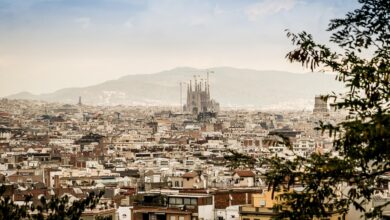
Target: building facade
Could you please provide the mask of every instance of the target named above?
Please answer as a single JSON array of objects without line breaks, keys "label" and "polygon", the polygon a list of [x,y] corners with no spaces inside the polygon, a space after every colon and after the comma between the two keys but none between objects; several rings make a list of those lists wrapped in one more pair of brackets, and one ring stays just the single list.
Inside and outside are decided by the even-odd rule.
[{"label": "building facade", "polygon": [[212,99],[211,100],[210,93],[210,88],[208,80],[199,82],[195,79],[194,85],[192,85],[192,80],[187,87],[187,99],[186,103],[183,107],[183,111],[191,113],[196,114],[203,112],[219,112],[219,103]]},{"label": "building facade", "polygon": [[328,113],[328,108],[327,101],[326,101],[320,96],[315,96],[315,103],[313,111],[314,114],[319,114],[317,113],[321,114]]}]

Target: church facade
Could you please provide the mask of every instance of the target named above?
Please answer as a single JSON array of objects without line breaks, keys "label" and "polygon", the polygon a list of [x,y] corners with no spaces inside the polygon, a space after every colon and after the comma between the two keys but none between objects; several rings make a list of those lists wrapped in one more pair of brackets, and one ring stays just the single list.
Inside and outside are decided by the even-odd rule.
[{"label": "church facade", "polygon": [[195,79],[194,85],[193,85],[191,80],[187,88],[187,99],[186,103],[183,107],[184,111],[189,113],[198,114],[202,112],[219,112],[220,107],[218,102],[210,98],[210,88],[208,80],[203,82],[203,81],[199,82]]}]

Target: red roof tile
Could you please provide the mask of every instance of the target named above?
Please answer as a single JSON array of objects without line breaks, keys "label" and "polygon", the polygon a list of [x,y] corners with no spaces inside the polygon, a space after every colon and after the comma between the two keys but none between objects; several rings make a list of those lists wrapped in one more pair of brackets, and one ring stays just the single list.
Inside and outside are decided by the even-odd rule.
[{"label": "red roof tile", "polygon": [[186,178],[193,178],[199,175],[195,172],[188,172],[182,175],[184,176],[181,177]]},{"label": "red roof tile", "polygon": [[255,175],[252,171],[248,170],[238,170],[233,173],[236,174],[241,177],[255,177]]}]

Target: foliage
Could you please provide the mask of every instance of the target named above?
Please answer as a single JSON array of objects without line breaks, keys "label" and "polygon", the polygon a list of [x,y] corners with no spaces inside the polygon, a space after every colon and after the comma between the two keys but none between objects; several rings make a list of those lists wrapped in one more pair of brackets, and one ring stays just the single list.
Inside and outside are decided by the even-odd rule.
[{"label": "foliage", "polygon": [[[297,62],[314,71],[319,70],[337,72],[337,80],[344,83],[347,90],[343,95],[333,93],[322,98],[326,100],[333,100],[333,107],[338,110],[344,110],[350,112],[344,121],[336,125],[321,122],[318,129],[334,138],[334,152],[322,154],[314,153],[308,157],[301,157],[297,156],[290,160],[276,157],[259,159],[260,166],[266,164],[269,169],[265,174],[270,189],[285,191],[278,198],[279,203],[273,208],[278,214],[276,219],[308,219],[328,217],[335,212],[343,216],[347,214],[351,205],[363,213],[368,218],[381,217],[382,210],[388,203],[370,209],[366,208],[377,191],[376,185],[381,175],[390,171],[390,101],[390,76],[390,0],[359,0],[360,8],[346,14],[346,18],[330,20],[328,31],[332,33],[330,41],[333,47],[316,43],[311,35],[305,32],[295,34],[287,31],[287,35],[291,40],[296,49],[288,53],[285,57],[292,62]],[[294,185],[302,186],[301,190],[291,190]]]},{"label": "foliage", "polygon": [[231,150],[229,150],[229,155],[225,155],[224,158],[226,160],[230,162],[227,165],[227,167],[234,169],[240,168],[241,169],[250,168],[254,168],[256,164],[257,160],[256,159],[244,154]]},{"label": "foliage", "polygon": [[112,220],[112,216],[98,216],[94,219],[97,220]]},{"label": "foliage", "polygon": [[103,196],[104,192],[102,191],[97,194],[93,192],[89,193],[86,198],[74,201],[71,203],[68,196],[58,197],[54,196],[49,199],[42,197],[40,199],[40,204],[36,206],[30,204],[32,197],[31,195],[25,197],[25,203],[22,205],[18,205],[13,202],[9,197],[4,195],[5,190],[5,186],[1,184],[0,189],[0,219],[35,219],[39,220],[43,219],[54,220],[68,219],[73,220],[79,219],[81,215],[86,208],[91,209],[95,208],[101,197]]},{"label": "foliage", "polygon": [[[343,94],[325,96],[324,99],[333,99],[335,108],[339,110],[348,110],[349,114],[347,118],[336,126],[329,124],[321,123],[320,129],[335,138],[334,149],[340,156],[332,156],[335,154],[314,154],[308,158],[297,157],[292,161],[272,161],[272,168],[267,177],[271,186],[279,186],[286,183],[285,178],[288,177],[287,189],[297,181],[304,186],[304,191],[284,193],[281,197],[283,202],[275,208],[282,214],[278,217],[288,217],[292,219],[309,219],[328,216],[333,212],[338,212],[343,215],[347,213],[351,204],[359,210],[365,213],[366,217],[380,216],[382,206],[376,207],[372,210],[368,210],[364,207],[371,201],[376,189],[376,182],[379,176],[390,171],[390,116],[389,111],[390,85],[389,81],[390,67],[390,2],[386,0],[360,0],[361,8],[347,14],[345,18],[331,20],[328,30],[332,32],[330,42],[336,44],[341,52],[333,52],[328,46],[315,43],[311,35],[304,32],[297,34],[287,33],[297,48],[285,56],[292,62],[299,62],[313,71],[319,68],[339,73],[336,78],[345,84],[348,91]],[[282,169],[287,172],[274,172]]]},{"label": "foliage", "polygon": [[13,203],[12,199],[8,197],[3,197],[3,195],[6,189],[4,185],[3,184],[0,188],[0,196],[1,194],[0,203],[0,218],[1,220],[6,219],[17,219],[26,218],[28,215],[28,210],[27,206],[28,200],[26,200],[25,206],[21,207]]}]

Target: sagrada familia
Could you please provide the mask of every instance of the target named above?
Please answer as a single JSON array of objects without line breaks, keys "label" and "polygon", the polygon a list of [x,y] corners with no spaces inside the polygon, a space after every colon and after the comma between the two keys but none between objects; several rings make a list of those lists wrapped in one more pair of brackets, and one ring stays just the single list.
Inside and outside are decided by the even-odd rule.
[{"label": "sagrada familia", "polygon": [[215,112],[215,113],[219,112],[220,107],[218,102],[210,98],[210,89],[209,80],[201,80],[199,83],[195,77],[194,87],[191,80],[189,84],[187,87],[187,101],[183,108],[184,111],[189,113],[198,114],[202,112]]}]

